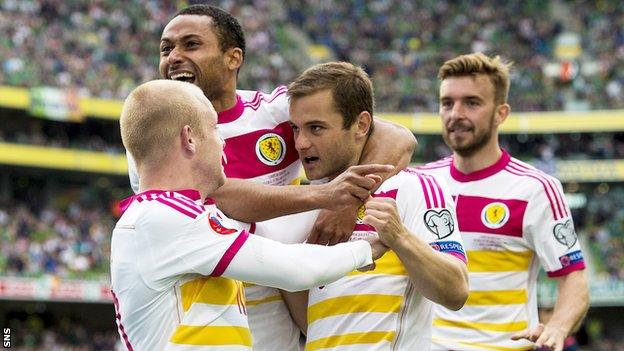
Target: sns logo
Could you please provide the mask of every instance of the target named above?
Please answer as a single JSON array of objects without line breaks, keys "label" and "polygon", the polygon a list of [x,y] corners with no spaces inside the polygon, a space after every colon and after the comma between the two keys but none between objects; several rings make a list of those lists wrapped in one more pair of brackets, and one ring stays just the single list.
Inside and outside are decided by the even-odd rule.
[{"label": "sns logo", "polygon": [[483,224],[487,227],[491,229],[496,229],[500,228],[506,224],[510,216],[510,212],[508,207],[503,203],[499,202],[495,202],[489,204],[483,208],[481,215],[481,219]]},{"label": "sns logo", "polygon": [[553,233],[557,241],[569,249],[573,247],[577,240],[577,236],[574,229],[572,221],[569,218],[566,222],[562,223],[557,223],[553,229]]},{"label": "sns logo", "polygon": [[256,154],[259,160],[263,163],[270,166],[275,166],[282,162],[285,156],[286,152],[286,144],[284,140],[280,135],[273,133],[267,133],[259,138],[256,144]]},{"label": "sns logo", "polygon": [[452,215],[447,209],[443,209],[438,212],[434,210],[429,210],[425,213],[424,217],[424,221],[427,228],[430,231],[438,237],[438,239],[442,239],[451,235],[454,230],[455,224]]},{"label": "sns logo", "polygon": [[238,232],[237,231],[236,229],[228,228],[222,225],[222,219],[219,213],[214,213],[209,215],[208,220],[211,228],[217,233],[222,235],[226,235],[234,233]]}]

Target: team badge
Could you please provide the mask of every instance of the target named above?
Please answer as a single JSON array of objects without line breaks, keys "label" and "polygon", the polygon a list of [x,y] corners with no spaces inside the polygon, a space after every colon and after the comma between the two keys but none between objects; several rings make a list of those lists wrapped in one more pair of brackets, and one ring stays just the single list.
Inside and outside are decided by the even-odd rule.
[{"label": "team badge", "polygon": [[481,213],[481,220],[483,224],[487,227],[491,229],[496,229],[500,228],[506,224],[510,216],[510,212],[508,207],[503,203],[499,202],[491,203],[484,207]]},{"label": "team badge", "polygon": [[557,241],[569,249],[573,247],[577,240],[577,236],[574,229],[572,221],[570,219],[565,222],[556,224],[553,229],[553,233]]},{"label": "team badge", "polygon": [[259,160],[263,163],[270,166],[274,166],[280,163],[284,159],[286,152],[286,144],[284,140],[280,135],[273,133],[267,133],[259,138],[256,144],[256,154]]},{"label": "team badge", "polygon": [[365,215],[366,208],[364,204],[362,204],[358,207],[357,212],[356,224],[363,224],[363,219]]},{"label": "team badge", "polygon": [[208,219],[210,226],[217,234],[226,235],[230,234],[235,233],[239,230],[236,229],[228,228],[223,225],[221,216],[217,213],[214,213],[209,215]]},{"label": "team badge", "polygon": [[427,228],[430,231],[434,234],[440,239],[447,237],[453,233],[455,226],[454,220],[450,212],[445,209],[440,210],[442,211],[429,210],[425,213],[424,217],[424,221]]}]

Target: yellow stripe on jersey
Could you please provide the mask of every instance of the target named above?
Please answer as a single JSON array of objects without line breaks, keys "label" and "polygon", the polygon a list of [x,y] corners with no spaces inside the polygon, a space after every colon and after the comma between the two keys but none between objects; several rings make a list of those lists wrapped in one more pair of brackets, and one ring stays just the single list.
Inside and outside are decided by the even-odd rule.
[{"label": "yellow stripe on jersey", "polygon": [[528,297],[527,290],[521,289],[523,290],[502,290],[480,291],[470,291],[468,298],[465,305],[500,305],[523,304],[528,303]]},{"label": "yellow stripe on jersey", "polygon": [[365,275],[376,274],[399,275],[407,275],[407,272],[404,267],[399,258],[394,251],[389,250],[382,257],[375,261],[376,266],[374,270],[362,272],[355,270],[347,274],[347,276]]},{"label": "yellow stripe on jersey", "polygon": [[277,294],[279,295],[273,295],[257,300],[247,300],[246,303],[247,306],[254,306],[266,303],[282,300],[281,295]]},{"label": "yellow stripe on jersey", "polygon": [[[535,349],[531,346],[527,347],[517,347],[519,348],[511,347],[505,347],[486,344],[473,342],[450,341],[452,342],[465,345],[491,350],[506,351],[526,351]],[[431,340],[436,342],[440,344],[444,344],[447,340],[432,337]]]},{"label": "yellow stripe on jersey", "polygon": [[248,328],[244,327],[220,326],[195,326],[179,325],[170,339],[170,343],[192,345],[237,345],[252,346],[252,337]]},{"label": "yellow stripe on jersey", "polygon": [[346,334],[318,339],[307,343],[305,349],[307,351],[312,351],[327,348],[337,347],[343,345],[366,344],[373,344],[385,341],[392,342],[396,334],[394,331],[387,331],[383,332],[375,332],[353,333]]},{"label": "yellow stripe on jersey", "polygon": [[241,288],[240,283],[234,280],[222,277],[204,277],[189,281],[181,285],[180,289],[181,291],[183,308],[185,312],[189,310],[192,304],[196,302],[219,305],[232,305],[238,303],[237,296]]},{"label": "yellow stripe on jersey", "polygon": [[505,323],[493,323],[475,322],[457,321],[435,318],[433,321],[433,325],[437,327],[452,327],[470,329],[490,331],[501,332],[515,332],[523,330],[528,327],[528,323],[525,321]]},{"label": "yellow stripe on jersey", "polygon": [[468,261],[468,272],[495,272],[518,271],[527,271],[529,267],[534,254],[532,251],[492,251],[486,250],[482,251],[472,250],[467,251]]},{"label": "yellow stripe on jersey", "polygon": [[403,300],[403,296],[374,294],[362,294],[358,295],[349,295],[326,299],[308,307],[308,325],[319,319],[343,314],[369,312],[396,313],[399,311]]}]

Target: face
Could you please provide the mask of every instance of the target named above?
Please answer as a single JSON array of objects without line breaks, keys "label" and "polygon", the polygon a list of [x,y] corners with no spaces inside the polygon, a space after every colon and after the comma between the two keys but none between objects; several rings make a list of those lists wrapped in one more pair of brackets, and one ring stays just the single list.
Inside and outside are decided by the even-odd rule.
[{"label": "face", "polygon": [[227,65],[228,55],[221,51],[218,38],[216,34],[216,29],[213,25],[211,17],[200,15],[180,15],[171,20],[163,31],[160,44],[160,59],[159,70],[162,78],[190,82],[198,86],[211,101],[219,98],[223,93],[231,73]]},{"label": "face", "polygon": [[308,96],[291,100],[290,107],[290,117],[295,139],[295,145],[308,179],[315,180],[327,177],[332,179],[352,165],[356,165],[361,153],[357,143],[358,138],[357,121],[348,129],[343,129],[343,118],[335,109],[333,105],[333,98],[330,90],[323,90]]},{"label": "face", "polygon": [[440,91],[440,103],[439,112],[442,119],[443,129],[443,137],[446,143],[453,151],[461,156],[471,156],[493,141],[497,126],[502,122],[500,118],[501,111],[500,107],[505,105],[496,106],[494,100],[494,87],[488,76],[484,75],[471,76],[449,77],[441,82]]}]

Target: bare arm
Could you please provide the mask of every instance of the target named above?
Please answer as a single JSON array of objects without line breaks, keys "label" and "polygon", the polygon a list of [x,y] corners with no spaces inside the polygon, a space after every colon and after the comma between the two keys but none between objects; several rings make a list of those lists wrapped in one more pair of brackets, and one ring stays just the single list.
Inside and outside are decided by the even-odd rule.
[{"label": "bare arm", "polygon": [[383,181],[378,174],[384,174],[394,170],[391,165],[372,165],[353,166],[329,183],[320,185],[300,186],[269,186],[256,183],[252,181],[239,179],[228,179],[225,184],[210,195],[215,200],[218,207],[231,218],[247,222],[255,222],[290,214],[306,211],[319,208],[334,209],[350,205],[358,204],[370,194],[370,190],[377,186]]},{"label": "bare arm", "polygon": [[468,272],[465,264],[457,258],[447,254],[436,251],[430,247],[428,243],[410,232],[402,223],[398,214],[395,200],[390,198],[373,198],[366,203],[366,214],[363,221],[375,227],[382,242],[392,249],[398,256],[405,267],[411,280],[422,295],[432,301],[452,310],[459,310],[464,304],[468,296]]},{"label": "bare arm", "polygon": [[292,318],[303,333],[307,335],[307,317],[308,295],[308,290],[296,292],[289,292],[280,290],[281,295],[289,310]]},{"label": "bare arm", "polygon": [[553,314],[550,319],[545,325],[541,323],[532,330],[527,329],[512,336],[513,341],[524,338],[535,342],[537,347],[545,346],[552,350],[560,351],[563,349],[565,338],[578,328],[589,306],[589,297],[587,279],[584,271],[576,271],[564,276],[556,278],[558,287],[558,297],[554,309]]},{"label": "bare arm", "polygon": [[377,118],[375,118],[375,125],[372,133],[368,139],[363,151],[359,164],[371,164],[375,163],[390,164],[395,166],[394,171],[387,174],[386,178],[397,173],[408,166],[412,155],[417,145],[417,140],[410,130],[397,124]]}]

